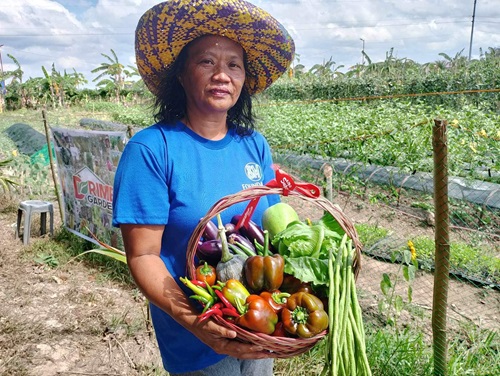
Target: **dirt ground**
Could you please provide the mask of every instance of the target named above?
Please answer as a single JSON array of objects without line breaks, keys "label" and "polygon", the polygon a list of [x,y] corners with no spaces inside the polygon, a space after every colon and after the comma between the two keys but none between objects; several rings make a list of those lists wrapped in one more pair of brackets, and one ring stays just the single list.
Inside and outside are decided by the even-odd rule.
[{"label": "dirt ground", "polygon": [[[153,335],[147,331],[145,300],[135,289],[99,278],[99,273],[80,262],[75,262],[53,269],[37,264],[29,247],[23,246],[22,241],[14,237],[16,213],[0,213],[0,303],[0,375],[34,375],[41,376],[64,375],[164,375]],[[450,280],[448,315],[451,325],[463,321],[498,330],[500,318],[500,293],[474,287],[469,284]],[[416,232],[432,234],[432,226],[423,226],[418,216],[405,215],[391,209],[382,207],[363,209],[346,201],[339,203],[349,218],[356,222],[376,222],[403,237],[420,235]],[[362,269],[358,279],[362,307],[365,312],[377,312],[377,298],[380,294],[379,285],[382,273],[398,273],[397,266],[363,257]],[[430,330],[433,279],[432,275],[421,272],[414,283],[413,304],[421,310],[425,327]],[[303,216],[318,210],[301,202],[298,212]],[[30,246],[44,240],[35,233],[30,241]],[[407,313],[404,320],[414,319]],[[56,228],[62,224],[56,217]]]}]

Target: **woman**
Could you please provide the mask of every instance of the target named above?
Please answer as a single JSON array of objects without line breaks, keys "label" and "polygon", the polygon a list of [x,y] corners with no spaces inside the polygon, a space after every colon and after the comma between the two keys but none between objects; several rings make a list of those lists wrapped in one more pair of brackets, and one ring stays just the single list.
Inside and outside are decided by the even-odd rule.
[{"label": "woman", "polygon": [[[146,85],[156,97],[156,124],[137,133],[128,143],[120,160],[114,184],[113,225],[120,227],[131,273],[138,286],[150,302],[153,325],[165,368],[172,375],[272,375],[272,354],[255,345],[235,341],[236,333],[209,320],[201,324],[196,320],[199,313],[192,304],[178,277],[186,276],[186,250],[189,238],[199,220],[218,199],[253,185],[261,185],[274,178],[271,154],[266,140],[254,129],[251,96],[265,89],[287,70],[293,58],[294,44],[286,30],[266,12],[242,0],[212,0],[196,1],[174,0],[158,4],[143,15],[136,30],[136,54],[139,71]],[[252,218],[257,222],[266,208],[276,202],[277,197],[262,198]],[[247,203],[240,203],[220,213],[224,222],[229,222],[233,215],[242,213]]]}]

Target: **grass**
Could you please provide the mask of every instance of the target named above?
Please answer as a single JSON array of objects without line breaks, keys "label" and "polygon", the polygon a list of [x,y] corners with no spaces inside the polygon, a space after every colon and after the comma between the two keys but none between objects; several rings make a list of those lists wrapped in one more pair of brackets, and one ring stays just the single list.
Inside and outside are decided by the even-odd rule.
[{"label": "grass", "polygon": [[[493,284],[500,285],[500,260],[498,257],[498,250],[487,244],[482,245],[480,242],[474,242],[475,245],[463,242],[455,241],[450,242],[450,273],[462,278],[468,278],[475,282],[482,282],[486,284]],[[417,250],[418,258],[420,264],[425,269],[433,270],[435,247],[434,240],[427,237],[415,237],[412,240]]]},{"label": "grass", "polygon": [[71,267],[71,263],[78,262],[84,262],[86,266],[93,269],[97,272],[98,278],[105,280],[111,280],[120,284],[133,286],[134,284],[126,264],[100,254],[93,253],[81,254],[90,249],[100,248],[97,245],[75,235],[67,230],[63,226],[55,231],[54,237],[43,240],[33,241],[26,251],[24,256],[34,260],[37,264],[42,264],[50,268],[65,267]]},{"label": "grass", "polygon": [[[373,375],[394,376],[433,376],[433,353],[430,338],[425,335],[424,331],[409,327],[402,330],[398,330],[392,327],[381,327],[372,326],[365,319],[367,351]],[[500,345],[498,332],[481,330],[474,326],[464,327],[459,331],[450,333],[448,376],[455,376],[473,375],[478,376],[492,376],[496,374],[500,363],[498,355]],[[308,376],[319,375],[323,365],[325,342],[321,342],[307,353],[291,359],[281,359],[276,361],[275,375],[295,375]]]}]

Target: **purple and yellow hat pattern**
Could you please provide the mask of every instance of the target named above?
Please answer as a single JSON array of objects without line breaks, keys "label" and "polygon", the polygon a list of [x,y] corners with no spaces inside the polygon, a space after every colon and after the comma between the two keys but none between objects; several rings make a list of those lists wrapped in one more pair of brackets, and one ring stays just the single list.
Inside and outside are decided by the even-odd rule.
[{"label": "purple and yellow hat pattern", "polygon": [[247,75],[245,84],[250,94],[258,93],[266,89],[286,71],[293,60],[295,48],[292,38],[281,24],[266,11],[244,0],[170,0],[158,4],[147,11],[141,18],[136,29],[135,47],[138,70],[146,85],[153,94],[157,94],[159,81],[158,77],[171,66],[182,49],[190,42],[199,37],[207,34],[224,36],[240,44],[246,52],[248,63]]}]

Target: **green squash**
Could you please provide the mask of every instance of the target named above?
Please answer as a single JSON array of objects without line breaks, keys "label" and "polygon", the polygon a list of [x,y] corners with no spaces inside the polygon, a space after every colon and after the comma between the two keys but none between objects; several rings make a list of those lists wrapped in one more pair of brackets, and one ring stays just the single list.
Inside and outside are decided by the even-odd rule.
[{"label": "green squash", "polygon": [[300,221],[299,217],[297,213],[293,208],[293,207],[286,203],[280,202],[266,209],[263,214],[262,219],[262,225],[263,229],[268,231],[270,240],[271,242],[275,235],[282,231],[287,227],[289,223],[296,221]]}]

